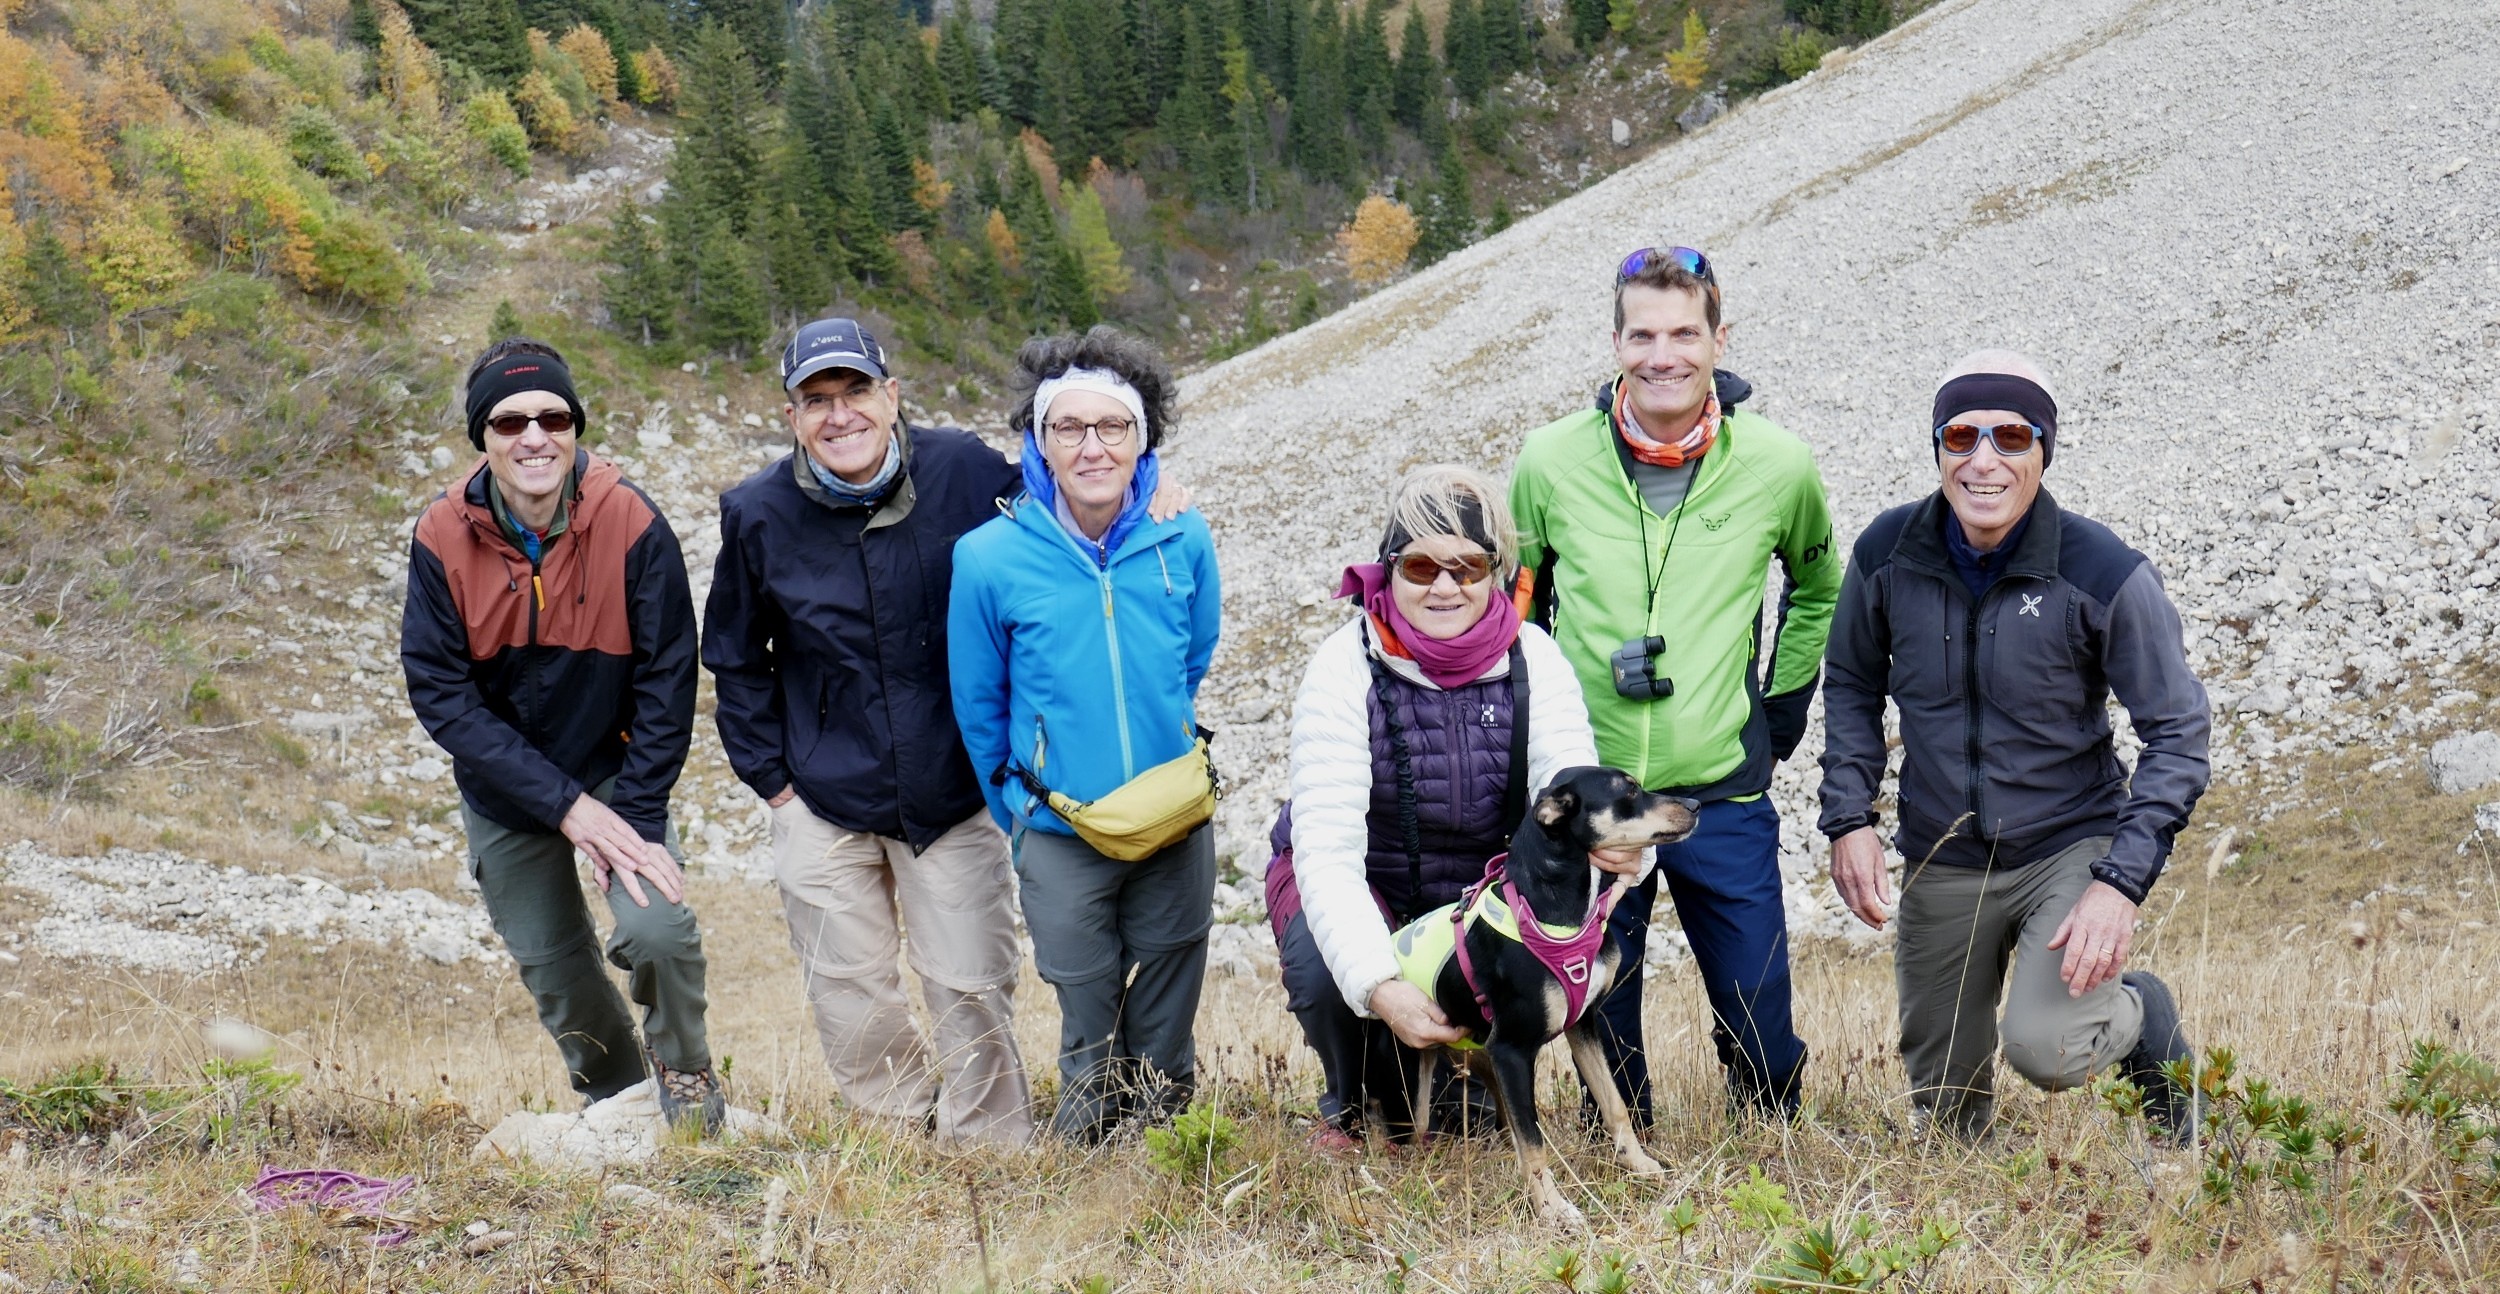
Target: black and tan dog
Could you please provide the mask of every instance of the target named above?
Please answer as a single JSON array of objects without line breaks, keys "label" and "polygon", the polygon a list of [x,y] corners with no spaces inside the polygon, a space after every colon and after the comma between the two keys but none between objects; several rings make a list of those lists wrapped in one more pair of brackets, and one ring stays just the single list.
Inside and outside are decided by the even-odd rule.
[{"label": "black and tan dog", "polygon": [[[1544,1217],[1574,1227],[1583,1219],[1554,1185],[1533,1100],[1536,1054],[1556,1036],[1568,1034],[1572,1055],[1622,1164],[1636,1175],[1660,1175],[1665,1169],[1643,1150],[1600,1051],[1592,1009],[1613,983],[1622,951],[1603,929],[1616,897],[1646,876],[1614,877],[1591,864],[1591,849],[1648,847],[1682,840],[1695,828],[1697,804],[1644,791],[1626,774],[1608,767],[1565,769],[1538,798],[1514,836],[1498,881],[1491,877],[1461,904],[1431,912],[1398,932],[1395,941],[1404,975],[1429,993],[1454,1025],[1469,1030],[1470,1041],[1421,1053],[1411,1093],[1430,1093],[1443,1052],[1481,1077],[1488,1071],[1532,1195]],[[1416,1139],[1429,1134],[1430,1100],[1417,1099]]]}]

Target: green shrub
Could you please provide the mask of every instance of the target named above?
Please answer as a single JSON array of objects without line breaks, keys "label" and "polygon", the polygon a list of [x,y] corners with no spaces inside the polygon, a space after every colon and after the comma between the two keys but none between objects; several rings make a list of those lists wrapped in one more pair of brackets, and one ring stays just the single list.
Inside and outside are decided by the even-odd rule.
[{"label": "green shrub", "polygon": [[349,180],[361,184],[372,179],[370,168],[338,119],[318,106],[300,104],[287,108],[280,126],[292,158],[307,171],[329,178]]},{"label": "green shrub", "polygon": [[517,176],[526,176],[530,170],[530,138],[511,102],[500,90],[486,90],[469,97],[462,106],[462,127],[487,153]]},{"label": "green shrub", "polygon": [[1238,1123],[1217,1111],[1211,1102],[1200,1101],[1180,1113],[1168,1128],[1151,1128],[1144,1133],[1149,1165],[1171,1177],[1210,1180],[1223,1176],[1225,1165],[1241,1140]]},{"label": "green shrub", "polygon": [[1822,33],[1809,28],[1800,28],[1783,32],[1778,38],[1775,49],[1775,61],[1782,78],[1786,80],[1800,79],[1816,70],[1830,48]]}]

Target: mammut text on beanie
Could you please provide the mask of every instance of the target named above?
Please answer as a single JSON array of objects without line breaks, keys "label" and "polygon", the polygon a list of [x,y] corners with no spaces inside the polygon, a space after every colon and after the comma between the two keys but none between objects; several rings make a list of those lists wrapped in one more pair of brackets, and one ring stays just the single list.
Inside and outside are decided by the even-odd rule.
[{"label": "mammut text on beanie", "polygon": [[489,413],[507,397],[525,392],[542,391],[563,397],[578,429],[587,422],[567,366],[559,357],[536,353],[514,353],[490,363],[472,379],[466,393],[467,432],[474,446],[482,451],[485,426]]}]

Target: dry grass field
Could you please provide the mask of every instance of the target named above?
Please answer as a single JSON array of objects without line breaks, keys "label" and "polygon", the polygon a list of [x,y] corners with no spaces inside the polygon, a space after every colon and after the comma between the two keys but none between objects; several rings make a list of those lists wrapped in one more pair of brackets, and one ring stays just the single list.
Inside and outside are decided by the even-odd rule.
[{"label": "dry grass field", "polygon": [[[941,1156],[918,1135],[860,1123],[837,1108],[804,1018],[773,892],[737,881],[696,883],[712,961],[713,1035],[737,1099],[790,1122],[787,1145],[667,1147],[656,1162],[594,1178],[468,1158],[483,1128],[514,1109],[569,1104],[553,1055],[508,968],[431,965],[396,949],[276,947],[248,969],[196,979],[100,969],[28,954],[0,969],[0,1290],[893,1290],[1016,1291],[1908,1289],[2468,1290],[2500,1285],[2494,1090],[2444,1076],[2463,1101],[2446,1124],[2390,1108],[2415,1040],[2500,1056],[2498,850],[2473,835],[2467,802],[2434,795],[2417,769],[2370,776],[2358,752],[2305,769],[2309,803],[2259,824],[2254,796],[2224,788],[2208,800],[2148,911],[2139,961],[2178,985],[2196,1042],[2235,1053],[2237,1072],[2211,1140],[2194,1152],[2156,1149],[2091,1093],[2007,1092],[1999,1134],[1974,1148],[1909,1138],[1892,1035],[1889,957],[1881,948],[1815,940],[1797,949],[1800,1024],[1814,1047],[1807,1116],[1786,1128],[1723,1115],[1690,971],[1671,966],[1652,995],[1649,1025],[1668,1113],[1653,1142],[1671,1171],[1664,1183],[1627,1180],[1570,1122],[1559,1052],[1548,1056],[1546,1097],[1586,1236],[1539,1227],[1500,1142],[1330,1161],[1302,1143],[1318,1076],[1269,978],[1217,977],[1199,1022],[1207,1098],[1232,1124],[1230,1144],[1178,1171],[1143,1145]],[[378,1248],[370,1221],[309,1211],[259,1212],[240,1194],[263,1167],[333,1167],[420,1183],[396,1205],[414,1237]],[[9,804],[37,842],[66,853],[144,830],[127,810]],[[221,1016],[253,1022],[279,1039],[267,1069],[218,1061],[203,1030]],[[1027,977],[1018,1026],[1028,1062],[1044,1072],[1056,1023],[1046,987]],[[283,837],[256,843],[240,820],[225,843],[276,866],[310,866]],[[463,1252],[475,1221],[516,1237],[486,1255]],[[2207,874],[2218,832],[2234,825],[2236,864]],[[33,920],[22,893],[0,908],[0,934]]]}]

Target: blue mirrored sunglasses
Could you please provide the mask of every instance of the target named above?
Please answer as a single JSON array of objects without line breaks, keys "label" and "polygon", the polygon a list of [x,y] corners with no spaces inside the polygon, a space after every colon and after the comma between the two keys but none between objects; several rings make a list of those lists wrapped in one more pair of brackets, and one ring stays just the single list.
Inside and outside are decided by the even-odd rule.
[{"label": "blue mirrored sunglasses", "polygon": [[1688,247],[1674,246],[1663,248],[1649,247],[1636,250],[1625,257],[1618,267],[1615,284],[1619,287],[1638,275],[1656,259],[1668,260],[1715,287],[1715,276],[1708,258],[1701,251]]}]

